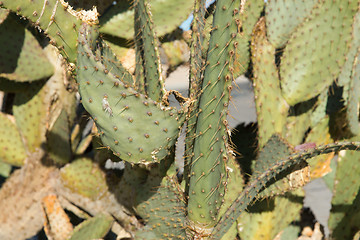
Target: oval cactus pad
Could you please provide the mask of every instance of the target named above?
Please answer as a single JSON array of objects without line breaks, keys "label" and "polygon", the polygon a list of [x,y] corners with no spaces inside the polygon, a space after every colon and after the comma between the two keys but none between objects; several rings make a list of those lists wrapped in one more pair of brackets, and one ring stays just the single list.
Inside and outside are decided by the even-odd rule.
[{"label": "oval cactus pad", "polygon": [[94,51],[93,47],[100,46],[90,36],[94,35],[94,30],[84,27],[80,31],[79,38],[78,53],[78,74],[79,90],[82,97],[82,102],[85,108],[92,116],[97,126],[102,141],[105,147],[109,148],[118,156],[124,160],[134,162],[151,162],[160,160],[167,156],[170,148],[174,145],[185,117],[182,111],[178,111],[174,108],[166,107],[159,103],[154,101],[146,96],[137,92],[127,83],[122,82],[121,76],[114,76],[102,63],[100,58],[94,55]]}]

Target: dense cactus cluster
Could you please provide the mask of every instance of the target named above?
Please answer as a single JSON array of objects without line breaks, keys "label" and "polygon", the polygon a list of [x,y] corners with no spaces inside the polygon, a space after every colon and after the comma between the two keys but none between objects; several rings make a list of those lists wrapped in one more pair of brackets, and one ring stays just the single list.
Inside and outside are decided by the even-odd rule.
[{"label": "dense cactus cluster", "polygon": [[[304,193],[301,187],[313,179],[323,178],[333,192],[329,222],[330,239],[356,239],[360,232],[359,207],[360,168],[359,111],[360,66],[359,62],[360,4],[359,0],[313,0],[291,1],[275,0],[264,1],[217,0],[207,8],[205,0],[179,2],[172,0],[98,1],[32,0],[1,0],[0,5],[0,42],[4,48],[0,49],[0,175],[5,179],[0,189],[0,239],[28,239],[43,229],[48,239],[95,239],[115,236],[119,239],[297,239],[302,229],[294,223],[299,222]],[[229,107],[235,79],[244,74],[252,80],[258,122],[250,125],[240,124],[234,132],[228,124]],[[186,61],[189,54],[189,90],[187,96],[165,88],[166,71]],[[175,148],[184,127],[186,136],[182,170],[175,163]],[[178,27],[192,11],[193,18],[190,34],[186,38]],[[178,102],[176,107],[169,104],[172,94]]]}]

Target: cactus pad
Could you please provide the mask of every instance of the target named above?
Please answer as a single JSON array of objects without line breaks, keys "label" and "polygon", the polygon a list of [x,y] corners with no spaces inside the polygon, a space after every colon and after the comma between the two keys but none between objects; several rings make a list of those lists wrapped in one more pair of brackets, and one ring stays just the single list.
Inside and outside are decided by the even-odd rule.
[{"label": "cactus pad", "polygon": [[177,183],[172,179],[165,177],[160,187],[153,189],[154,195],[136,207],[140,215],[144,217],[147,222],[147,226],[136,233],[136,239],[173,239],[186,240],[185,225],[185,204],[181,193],[179,193]]},{"label": "cactus pad", "polygon": [[17,166],[21,166],[24,162],[25,158],[27,157],[26,150],[23,143],[21,136],[17,128],[15,123],[11,121],[9,117],[5,113],[0,113],[0,133],[1,137],[0,142],[0,161],[6,163]]},{"label": "cactus pad", "polygon": [[44,85],[43,81],[38,81],[29,85],[28,91],[17,93],[15,96],[13,110],[14,116],[16,120],[16,123],[21,133],[25,140],[26,145],[29,151],[33,152],[42,145],[43,142],[45,142],[47,103],[44,101],[46,93],[46,84]]},{"label": "cactus pad", "polygon": [[[283,194],[290,190],[295,189],[308,183],[310,179],[309,169],[306,162],[301,162],[278,175],[276,178],[268,182],[267,187],[261,192],[259,197],[269,197],[275,195]],[[277,135],[273,135],[259,153],[257,160],[255,162],[255,166],[253,170],[253,174],[250,179],[251,182],[256,179],[260,174],[268,169],[268,167],[274,165],[279,160],[288,156],[294,151],[291,146],[282,139]]]},{"label": "cactus pad", "polygon": [[53,66],[49,62],[41,47],[38,42],[29,30],[25,29],[21,24],[17,22],[15,18],[11,13],[0,26],[0,45],[4,47],[0,51],[0,77],[19,82],[29,82],[45,78],[51,76],[54,72]]},{"label": "cactus pad", "polygon": [[255,25],[264,9],[265,1],[261,0],[253,0],[251,1],[243,1],[240,8],[240,16],[242,28],[245,36],[249,39],[250,39],[251,34]]},{"label": "cactus pad", "polygon": [[358,5],[357,1],[340,1],[325,0],[322,4],[316,5],[311,14],[308,21],[303,22],[292,35],[284,51],[282,58],[280,67],[281,85],[283,92],[283,96],[290,105],[294,105],[302,101],[308,100],[316,96],[329,86],[339,74],[342,67],[345,61],[346,55],[350,47],[353,18],[356,12]]},{"label": "cactus pad", "polygon": [[110,215],[106,214],[99,214],[94,217],[87,220],[86,220],[74,228],[74,230],[69,240],[80,240],[97,239],[103,239],[110,229],[112,225],[114,220]]},{"label": "cactus pad", "polygon": [[59,109],[61,110],[55,122],[46,133],[47,143],[47,148],[50,156],[55,163],[60,164],[66,164],[71,158],[71,153],[70,136],[69,121],[68,116],[65,110]]},{"label": "cactus pad", "polygon": [[281,91],[279,81],[279,77],[275,61],[275,48],[268,42],[266,38],[265,20],[263,17],[256,25],[254,29],[251,48],[252,53],[253,71],[253,83],[256,107],[258,123],[259,146],[262,148],[272,135],[276,133],[280,134],[284,132],[284,128],[288,111],[288,107],[285,101],[281,96]]},{"label": "cactus pad", "polygon": [[283,47],[290,37],[292,33],[301,22],[309,15],[311,11],[314,6],[318,1],[314,0],[304,0],[300,1],[290,0],[273,0],[268,2],[266,9],[267,33],[269,40],[274,47],[277,48]]},{"label": "cactus pad", "polygon": [[238,34],[238,14],[233,14],[239,12],[240,1],[225,0],[217,1],[217,6],[214,14],[212,31],[208,49],[207,60],[204,72],[204,79],[202,83],[202,93],[199,99],[199,109],[197,118],[196,133],[193,137],[194,141],[192,160],[189,164],[191,168],[189,172],[190,178],[188,213],[189,219],[195,223],[204,224],[201,228],[207,229],[215,224],[223,195],[225,193],[226,177],[226,162],[228,161],[231,149],[227,142],[230,132],[227,120],[227,113],[233,77],[235,57],[238,45],[236,38]]},{"label": "cactus pad", "polygon": [[114,154],[123,159],[131,162],[150,161],[155,161],[160,160],[168,154],[170,149],[175,143],[185,116],[183,112],[163,105],[137,92],[130,86],[114,76],[103,65],[98,57],[94,56],[92,48],[95,43],[95,39],[88,39],[90,36],[88,28],[82,28],[79,36],[78,81],[80,85],[80,92],[82,96],[82,101],[85,108],[92,116],[98,128],[100,136],[105,147],[113,150]]},{"label": "cactus pad", "polygon": [[312,157],[331,152],[343,150],[359,150],[360,146],[360,142],[339,142],[341,143],[336,143],[309,149],[302,150],[280,160],[275,164],[271,166],[265,171],[259,175],[258,175],[256,179],[248,183],[244,189],[228,209],[221,217],[215,226],[211,236],[215,239],[220,239],[228,230],[231,226],[230,222],[231,223],[237,219],[240,215],[257,196],[260,191],[264,188],[269,181],[275,177],[281,172],[301,162],[309,159]]},{"label": "cactus pad", "polygon": [[39,26],[51,39],[51,43],[58,47],[64,57],[68,59],[70,62],[74,62],[76,57],[76,49],[77,29],[80,24],[80,20],[73,16],[67,11],[68,7],[67,5],[62,5],[63,1],[48,0],[44,2],[43,0],[35,0],[30,3],[26,0],[16,1],[10,0],[0,1],[4,7],[13,11],[27,18],[35,24],[35,26]]},{"label": "cactus pad", "polygon": [[86,158],[78,159],[62,168],[61,171],[61,179],[64,186],[72,191],[89,198],[93,200],[99,199],[107,191],[107,187],[104,173],[102,171],[97,164]]},{"label": "cactus pad", "polygon": [[[193,6],[193,0],[183,0],[180,5],[178,1],[170,0],[151,0],[150,3],[156,33],[159,37],[171,32],[177,28],[182,22],[188,18]],[[134,38],[134,10],[130,6],[129,1],[121,1],[107,12],[105,13],[100,21],[103,24],[100,30],[101,32],[123,38],[130,39]]]},{"label": "cactus pad", "polygon": [[[330,231],[334,231],[332,234],[338,239],[350,239],[353,226],[357,224],[357,228],[359,227],[358,222],[354,222],[350,219],[355,215],[359,215],[358,210],[360,198],[359,194],[360,182],[357,180],[360,173],[360,152],[344,151],[340,152],[337,164],[334,182],[333,197],[331,201],[332,206],[328,223]],[[359,136],[350,139],[353,140],[358,140]]]},{"label": "cactus pad", "polygon": [[[135,36],[136,34],[135,42],[136,54],[140,54],[140,60],[142,64],[141,69],[144,73],[144,80],[145,94],[154,100],[160,102],[162,98],[165,93],[164,83],[161,71],[160,56],[158,46],[159,48],[159,42],[157,38],[154,33],[153,27],[153,23],[149,9],[149,4],[147,4],[145,0],[137,0],[134,2],[135,14]],[[137,61],[136,67],[139,67],[139,63]],[[135,71],[139,73],[140,69]],[[140,82],[135,84],[140,85]]]}]

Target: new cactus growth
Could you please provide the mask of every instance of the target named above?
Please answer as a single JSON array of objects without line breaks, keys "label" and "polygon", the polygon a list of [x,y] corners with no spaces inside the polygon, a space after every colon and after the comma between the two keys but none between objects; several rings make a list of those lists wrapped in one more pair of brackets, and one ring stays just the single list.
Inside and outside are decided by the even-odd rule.
[{"label": "new cactus growth", "polygon": [[[22,0],[2,0],[0,4],[0,41],[10,49],[0,48],[0,89],[6,93],[0,93],[0,174],[7,178],[0,190],[0,239],[28,239],[43,227],[48,238],[79,239],[104,238],[110,230],[120,239],[254,239],[295,238],[301,229],[289,224],[299,220],[304,194],[301,187],[312,179],[325,176],[334,194],[329,222],[330,239],[348,239],[358,235],[359,225],[359,169],[359,58],[359,0],[290,1],[272,0],[268,1],[218,0],[207,10],[205,0],[185,1],[180,4],[175,1],[140,0],[111,2],[90,1],[73,3],[60,0],[34,0],[31,5]],[[161,46],[164,39],[178,40],[180,35],[172,32],[188,16],[190,6],[194,6],[190,42],[189,90],[186,99],[178,91],[165,89],[166,74],[162,67]],[[251,78],[255,97],[257,124],[240,125],[235,133],[228,124],[228,114],[234,80],[244,72]],[[183,126],[186,130],[183,177],[181,167],[176,170],[176,144]],[[114,55],[120,47],[133,47],[134,54],[126,62],[134,62],[133,66],[123,65],[125,56]],[[64,209],[85,220],[76,226]],[[170,104],[170,94],[179,102],[177,108]],[[331,164],[332,156],[337,156],[337,164]],[[10,166],[22,167],[11,173]],[[95,11],[100,8],[101,16]]]}]

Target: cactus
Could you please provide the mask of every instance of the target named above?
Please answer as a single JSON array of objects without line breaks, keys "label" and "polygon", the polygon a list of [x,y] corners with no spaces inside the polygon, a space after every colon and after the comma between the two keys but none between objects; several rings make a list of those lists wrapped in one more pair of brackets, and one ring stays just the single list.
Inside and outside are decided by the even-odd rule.
[{"label": "cactus", "polygon": [[93,239],[103,238],[107,233],[110,229],[113,222],[113,218],[111,216],[104,214],[100,214],[83,222],[76,227],[73,232],[70,238],[69,237],[70,240]]},{"label": "cactus", "polygon": [[77,159],[72,163],[67,165],[61,169],[60,176],[62,183],[69,189],[91,199],[101,198],[104,193],[107,189],[106,183],[104,178],[103,173],[99,167],[89,159],[84,158],[82,159]]},{"label": "cactus", "polygon": [[[334,194],[329,225],[332,239],[353,238],[358,230],[359,182],[356,177],[358,152],[359,58],[359,2],[355,0],[302,1],[295,6],[294,1],[261,1],[219,0],[206,9],[206,1],[186,2],[137,0],[133,2],[121,1],[114,5],[111,1],[35,1],[29,5],[22,0],[14,1],[5,0],[1,2],[0,21],[1,41],[12,48],[1,50],[0,87],[6,94],[1,95],[0,132],[0,174],[8,178],[0,190],[0,206],[4,206],[0,218],[0,237],[6,239],[27,239],[43,228],[49,238],[85,239],[104,238],[110,228],[119,238],[154,239],[270,239],[298,234],[301,229],[290,224],[299,220],[303,196],[302,186],[312,178],[326,177]],[[166,74],[162,65],[161,50],[172,51],[161,41],[185,42],[173,31],[188,14],[190,6],[194,6],[190,52],[189,92],[187,99],[177,91],[164,89]],[[234,79],[245,72],[250,77],[254,88],[257,123],[232,130],[228,123],[228,111]],[[182,126],[186,126],[183,179],[179,178],[182,169],[176,169],[175,149]],[[134,47],[132,58],[133,66],[123,64],[125,56],[121,56],[124,47]],[[74,215],[68,215],[65,209],[86,220],[76,226]],[[175,95],[177,107],[169,103],[170,95]],[[34,213],[43,209],[46,219]],[[12,173],[11,166],[22,167]],[[100,7],[100,19],[94,7]],[[331,158],[338,155],[337,165]]]},{"label": "cactus", "polygon": [[[179,26],[189,15],[192,9],[193,1],[187,0],[184,1],[179,5],[177,1],[171,0],[162,1],[156,0],[151,0],[151,9],[155,26],[155,30],[158,36],[162,36],[167,33],[169,33]],[[130,8],[131,4],[129,0],[120,2],[112,8],[110,8],[108,12],[104,14],[100,21],[102,26],[100,32],[127,39],[131,39],[134,38],[134,10]]]},{"label": "cactus", "polygon": [[[137,52],[140,56],[139,60],[141,64],[141,70],[144,71],[144,82],[142,82],[145,88],[143,93],[155,101],[160,102],[164,96],[165,92],[164,82],[162,76],[160,62],[160,56],[158,48],[159,43],[154,33],[153,27],[152,20],[149,10],[149,5],[144,2],[146,1],[135,1],[134,5],[135,11],[135,25],[136,26],[135,37],[136,35],[135,44]],[[140,65],[140,64],[137,64],[137,68]],[[141,84],[137,82],[138,86]],[[140,72],[140,70],[136,71]]]},{"label": "cactus", "polygon": [[[174,144],[185,117],[184,113],[165,106],[161,103],[151,99],[146,95],[136,92],[134,88],[121,81],[120,77],[115,76],[100,63],[100,59],[96,57],[91,49],[95,44],[95,40],[88,39],[90,30],[83,28],[80,32],[84,35],[80,39],[79,50],[80,56],[85,56],[85,58],[80,57],[78,65],[78,76],[84,107],[92,114],[99,131],[100,136],[104,144],[111,148],[118,157],[136,162],[150,162],[160,160],[166,156],[170,147]],[[119,139],[117,132],[122,133]],[[157,145],[153,145],[156,138]],[[146,125],[151,121],[152,125]]]},{"label": "cactus", "polygon": [[32,34],[18,22],[16,16],[10,13],[1,24],[0,33],[2,37],[0,43],[4,46],[8,46],[8,51],[3,50],[0,52],[1,60],[0,77],[3,78],[20,82],[29,82],[49,77],[54,73],[53,66],[48,61],[46,56],[42,50],[41,47]]},{"label": "cactus", "polygon": [[46,217],[46,221],[44,225],[44,230],[47,236],[51,236],[55,239],[65,239],[69,238],[73,230],[73,226],[70,222],[70,219],[62,207],[61,204],[56,195],[48,195],[42,199],[42,205]]},{"label": "cactus", "polygon": [[71,62],[74,62],[76,57],[76,45],[77,33],[80,22],[78,18],[73,17],[71,13],[68,11],[69,7],[64,1],[43,1],[35,1],[30,5],[25,1],[2,1],[2,6],[19,14],[29,19],[34,25],[39,27],[47,34],[51,37],[51,43],[58,47],[62,54],[66,58]]},{"label": "cactus", "polygon": [[[354,230],[357,228],[356,224],[352,226],[352,225],[345,224],[345,222],[351,223],[351,219],[358,215],[355,210],[358,206],[359,196],[358,197],[359,183],[355,179],[357,174],[359,170],[357,162],[359,161],[359,157],[357,153],[350,152],[345,150],[339,157],[337,164],[336,172],[333,179],[334,185],[332,190],[334,195],[331,202],[332,206],[331,212],[328,223],[331,234],[335,239],[348,238],[355,234]],[[359,137],[355,137],[351,140],[357,140]],[[349,181],[353,184],[348,184]]]},{"label": "cactus", "polygon": [[[266,39],[265,34],[265,23],[263,18],[257,25],[254,30],[252,42],[252,61],[254,65],[254,74],[253,83],[255,95],[259,97],[255,98],[258,119],[259,131],[259,144],[261,148],[274,133],[282,133],[285,126],[286,117],[288,109],[287,103],[285,101],[281,96],[278,72],[275,64],[275,60],[274,56],[275,52],[275,47],[270,44]],[[276,118],[272,120],[269,120],[275,116]],[[275,110],[277,114],[273,114]]]},{"label": "cactus", "polygon": [[[280,72],[282,79],[281,84],[284,97],[290,105],[294,105],[299,102],[308,100],[314,97],[329,86],[335,78],[339,75],[341,67],[344,65],[346,53],[348,52],[350,45],[353,18],[356,12],[358,5],[357,1],[341,1],[335,2],[329,1],[325,1],[313,8],[312,13],[307,22],[303,22],[292,35],[284,51],[281,63]],[[305,59],[300,57],[299,53],[306,56],[313,56],[310,61],[304,62],[295,60],[298,58]],[[333,44],[333,40],[339,43],[340,44]],[[307,90],[312,86],[312,91]],[[327,62],[318,61],[322,59]],[[340,7],[343,11],[338,11]],[[327,23],[332,21],[332,25]]]},{"label": "cactus", "polygon": [[317,2],[315,1],[300,1],[302,2],[289,1],[273,0],[275,1],[270,1],[266,8],[267,24],[268,28],[267,29],[268,36],[271,43],[275,48],[280,48],[284,46],[289,39],[291,35],[300,23],[304,21],[304,19],[310,15],[311,11],[314,7]]},{"label": "cactus", "polygon": [[3,136],[0,142],[1,151],[0,158],[1,162],[11,164],[15,166],[21,166],[26,158],[27,156],[27,152],[22,139],[20,133],[17,128],[15,123],[12,121],[10,117],[3,113],[1,113],[0,116],[2,125],[0,133]]}]

